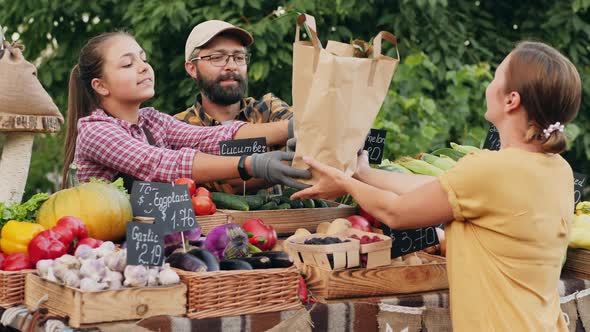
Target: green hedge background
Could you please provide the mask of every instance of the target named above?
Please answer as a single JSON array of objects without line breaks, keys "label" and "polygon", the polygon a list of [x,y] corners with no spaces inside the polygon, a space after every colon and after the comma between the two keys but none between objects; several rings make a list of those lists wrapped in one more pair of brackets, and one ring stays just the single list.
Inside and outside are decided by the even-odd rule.
[{"label": "green hedge background", "polygon": [[[145,104],[171,114],[181,111],[191,104],[197,90],[183,68],[184,41],[194,25],[209,19],[225,20],[249,30],[256,37],[252,49],[253,59],[249,67],[250,95],[259,96],[269,91],[290,102],[292,47],[297,12],[305,12],[316,16],[321,41],[332,39],[347,42],[356,38],[368,40],[381,30],[392,31],[398,38],[402,61],[374,126],[388,130],[385,155],[389,159],[446,146],[452,141],[479,146],[485,136],[488,125],[483,117],[485,110],[484,92],[496,66],[518,41],[525,39],[544,41],[554,46],[571,58],[582,75],[584,94],[582,107],[577,120],[566,128],[571,148],[564,155],[575,171],[590,175],[590,117],[588,113],[590,86],[590,0],[534,1],[480,0],[476,1],[418,0],[308,0],[286,1],[258,0],[207,0],[193,1],[171,0],[106,0],[100,1],[0,0],[0,25],[4,26],[7,40],[17,40],[26,46],[25,56],[38,66],[40,80],[52,96],[63,113],[67,108],[67,88],[69,71],[76,62],[79,50],[89,38],[106,31],[125,30],[133,34],[146,51],[156,72],[156,96]],[[38,191],[55,191],[60,180],[64,131],[56,135],[37,136],[35,143],[25,198]],[[388,48],[389,55],[394,55],[395,49]]]}]

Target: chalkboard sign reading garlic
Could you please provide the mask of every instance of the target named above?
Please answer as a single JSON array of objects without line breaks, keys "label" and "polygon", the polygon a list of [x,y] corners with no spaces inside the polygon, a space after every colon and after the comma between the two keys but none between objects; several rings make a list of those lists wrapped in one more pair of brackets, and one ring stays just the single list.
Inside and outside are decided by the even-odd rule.
[{"label": "chalkboard sign reading garlic", "polygon": [[187,185],[175,185],[166,183],[162,183],[135,181],[133,185],[130,199],[134,216],[154,217],[157,223],[163,224],[165,228],[165,234],[174,233],[192,229],[198,226]]},{"label": "chalkboard sign reading garlic", "polygon": [[157,266],[162,266],[164,258],[164,242],[165,228],[163,224],[157,222],[152,224],[149,224],[137,222],[130,222],[126,225],[127,253],[127,265],[134,265]]}]

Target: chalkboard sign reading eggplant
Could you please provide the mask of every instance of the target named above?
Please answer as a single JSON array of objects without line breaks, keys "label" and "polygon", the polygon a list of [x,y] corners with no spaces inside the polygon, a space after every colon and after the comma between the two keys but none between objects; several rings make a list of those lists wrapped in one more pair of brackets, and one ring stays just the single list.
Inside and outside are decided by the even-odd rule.
[{"label": "chalkboard sign reading eggplant", "polygon": [[584,187],[586,179],[586,175],[574,172],[574,195],[575,205],[581,201]]},{"label": "chalkboard sign reading eggplant", "polygon": [[366,139],[365,143],[364,148],[368,153],[369,157],[369,163],[374,164],[380,164],[382,160],[384,151],[385,142],[386,134],[386,130],[380,129],[371,129],[369,134]]},{"label": "chalkboard sign reading eggplant", "polygon": [[153,224],[148,224],[136,222],[129,222],[126,226],[127,256],[127,265],[162,266],[164,258],[164,236],[165,228],[163,224],[157,222]]},{"label": "chalkboard sign reading eggplant", "polygon": [[385,235],[390,236],[392,239],[391,257],[394,258],[409,254],[439,244],[439,241],[436,230],[434,226],[423,228],[404,230],[393,230],[382,223],[382,229]]},{"label": "chalkboard sign reading eggplant", "polygon": [[260,137],[258,138],[242,139],[222,141],[220,143],[220,155],[225,156],[232,156],[251,155],[255,153],[263,153],[267,152],[266,137]]},{"label": "chalkboard sign reading eggplant", "polygon": [[131,203],[134,216],[154,217],[157,223],[163,224],[165,234],[173,233],[191,229],[198,226],[187,185],[176,185],[165,183],[145,182],[135,181],[132,188],[131,197]]},{"label": "chalkboard sign reading eggplant", "polygon": [[484,149],[495,150],[500,150],[501,144],[499,133],[497,129],[494,125],[490,125],[483,147]]}]

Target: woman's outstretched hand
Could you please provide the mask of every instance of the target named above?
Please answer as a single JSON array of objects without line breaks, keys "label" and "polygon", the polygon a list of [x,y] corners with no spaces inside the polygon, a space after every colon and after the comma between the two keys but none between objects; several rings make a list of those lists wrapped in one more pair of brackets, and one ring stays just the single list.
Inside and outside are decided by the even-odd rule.
[{"label": "woman's outstretched hand", "polygon": [[303,157],[303,161],[309,166],[314,175],[317,179],[317,183],[310,187],[297,192],[291,196],[291,199],[306,199],[329,198],[335,198],[346,194],[345,188],[346,182],[352,179],[348,176],[347,176],[341,171],[333,167],[329,166],[317,161],[310,157]]}]

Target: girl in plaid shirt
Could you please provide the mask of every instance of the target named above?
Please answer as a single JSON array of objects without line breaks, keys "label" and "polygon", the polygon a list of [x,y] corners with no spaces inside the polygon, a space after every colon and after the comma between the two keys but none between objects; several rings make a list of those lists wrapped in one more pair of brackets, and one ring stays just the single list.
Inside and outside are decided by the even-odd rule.
[{"label": "girl in plaid shirt", "polygon": [[241,177],[247,180],[250,176],[262,178],[270,183],[280,183],[295,187],[303,186],[291,178],[309,178],[309,172],[288,167],[284,162],[292,159],[292,153],[276,151],[244,157],[219,157],[219,142],[225,140],[266,136],[268,145],[285,144],[288,137],[288,121],[259,124],[247,124],[239,121],[225,126],[203,127],[186,124],[150,107],[140,108],[141,104],[154,95],[154,73],[143,50],[131,35],[121,32],[103,34],[93,38],[82,48],[78,62],[71,71],[69,87],[69,100],[63,176],[63,187],[67,187],[69,166],[73,161],[78,169],[77,178],[84,183],[93,177],[111,181],[120,176],[129,179],[146,181],[169,182],[182,177],[193,178],[197,183]]}]

